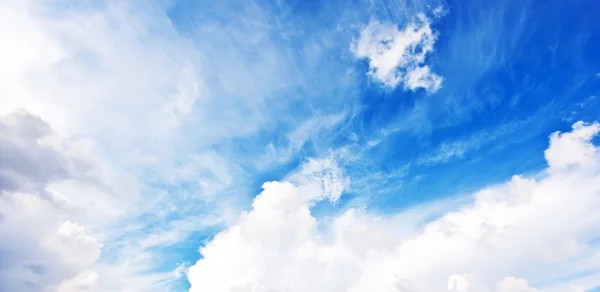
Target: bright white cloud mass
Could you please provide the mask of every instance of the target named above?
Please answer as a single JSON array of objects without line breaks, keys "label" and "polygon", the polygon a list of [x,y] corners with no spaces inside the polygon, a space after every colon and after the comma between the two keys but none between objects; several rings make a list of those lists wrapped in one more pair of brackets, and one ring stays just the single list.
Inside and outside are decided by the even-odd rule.
[{"label": "bright white cloud mass", "polygon": [[[540,290],[529,287],[528,279],[540,282],[582,273],[597,268],[598,251],[593,247],[594,236],[600,228],[600,149],[590,143],[592,137],[600,131],[600,123],[585,125],[578,121],[569,133],[556,133],[551,136],[550,145],[545,152],[549,167],[533,177],[515,176],[507,183],[486,188],[472,195],[472,201],[446,213],[440,213],[438,208],[422,206],[390,216],[376,215],[361,209],[350,209],[323,222],[311,215],[310,209],[319,199],[336,199],[343,187],[343,176],[331,162],[308,162],[295,176],[311,176],[310,180],[291,178],[285,181],[265,183],[261,194],[255,198],[252,210],[242,215],[235,224],[217,235],[201,249],[202,259],[188,270],[193,291],[442,291],[446,289],[459,292],[473,291],[524,292]],[[544,291],[584,291],[600,284],[598,277],[549,287]],[[323,174],[322,178],[315,178],[315,174]],[[427,222],[422,221],[427,218],[437,218]]]},{"label": "bright white cloud mass", "polygon": [[194,1],[182,0],[120,1],[0,0],[0,292],[182,292],[434,292],[594,292],[600,287],[600,122],[598,60],[595,53],[600,32],[593,24],[600,9],[552,1],[401,1],[391,0],[325,1]]}]

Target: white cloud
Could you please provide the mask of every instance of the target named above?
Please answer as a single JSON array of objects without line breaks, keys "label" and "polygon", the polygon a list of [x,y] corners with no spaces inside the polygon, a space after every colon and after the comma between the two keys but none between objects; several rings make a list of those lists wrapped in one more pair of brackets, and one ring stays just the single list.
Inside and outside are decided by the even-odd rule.
[{"label": "white cloud", "polygon": [[346,117],[346,112],[342,112],[335,114],[330,114],[326,115],[320,114],[314,114],[304,121],[300,123],[293,129],[285,134],[287,140],[287,144],[277,148],[273,143],[269,143],[266,148],[265,153],[259,161],[259,168],[271,166],[274,164],[286,162],[291,158],[293,154],[298,152],[304,145],[310,141],[314,141],[317,145],[322,140],[327,140],[327,138],[323,139],[321,136],[325,134],[329,134],[332,129],[342,123]]},{"label": "white cloud", "polygon": [[[226,138],[243,136],[254,132],[271,118],[265,111],[283,112],[288,108],[278,102],[282,88],[296,87],[303,76],[288,58],[290,51],[279,52],[261,27],[270,27],[268,19],[255,14],[242,18],[238,24],[248,30],[211,23],[197,27],[201,45],[180,37],[163,13],[152,13],[153,6],[130,7],[127,1],[76,9],[82,4],[56,7],[45,1],[9,1],[0,2],[0,64],[0,189],[0,239],[9,238],[0,249],[0,290],[121,291],[125,288],[138,291],[157,290],[177,277],[176,273],[146,273],[157,259],[143,248],[164,246],[186,238],[189,231],[202,228],[205,223],[174,224],[188,220],[220,222],[222,218],[186,217],[170,224],[155,220],[159,232],[131,238],[128,228],[118,229],[135,221],[141,210],[152,219],[189,207],[169,201],[169,209],[155,203],[169,194],[157,194],[121,170],[144,176],[174,174],[177,185],[195,181],[205,195],[225,190],[237,176],[231,162],[204,148]],[[322,199],[338,200],[345,183],[338,168],[329,160],[309,162],[301,173],[288,177],[288,182],[269,182],[251,211],[206,247],[206,267],[224,281],[216,285],[263,288],[288,287],[283,281],[303,274],[317,282],[302,285],[300,278],[288,283],[324,291],[355,289],[398,287],[396,275],[385,275],[401,260],[385,260],[393,250],[419,234],[413,223],[439,211],[404,213],[393,218],[377,216],[353,209],[327,223],[320,223],[309,212],[311,206]],[[385,34],[365,32],[375,43],[374,51],[368,56],[374,77],[411,89],[424,88],[432,93],[439,88],[442,79],[425,64],[425,56],[432,51],[435,37],[426,18],[418,18],[403,30],[383,24],[370,27]],[[550,240],[543,256],[554,261],[567,260],[588,252],[586,238],[571,234],[576,245],[560,240]],[[333,116],[320,120],[311,119],[288,137],[291,145],[298,146],[320,131],[318,123],[336,124],[342,119]],[[537,187],[537,181],[526,181],[513,204],[522,204],[531,198],[527,190]],[[124,244],[108,263],[99,259],[101,247]],[[245,278],[231,278],[230,272],[212,266],[222,263],[240,271]],[[409,275],[403,287],[417,287],[422,280]],[[181,161],[191,162],[179,172],[171,165]],[[187,156],[190,147],[205,154]],[[282,247],[265,253],[264,246]],[[179,132],[185,125],[194,135]],[[593,280],[579,284],[591,288]],[[22,107],[28,112],[10,114]],[[212,180],[197,175],[204,171]],[[260,49],[243,51],[256,44]],[[360,48],[372,52],[368,43]],[[220,244],[232,247],[220,251]],[[147,232],[143,225],[135,231]],[[579,166],[570,160],[570,168]],[[282,269],[279,259],[288,265]],[[261,104],[271,95],[277,96]]]},{"label": "white cloud", "polygon": [[[182,36],[167,17],[166,3],[145,3],[102,1],[63,5],[54,1],[10,1],[0,1],[0,32],[3,38],[0,48],[0,158],[0,237],[14,239],[0,248],[0,290],[26,291],[21,285],[53,289],[63,280],[72,279],[78,283],[90,278],[86,271],[95,272],[95,290],[116,291],[121,288],[160,287],[173,275],[135,275],[156,267],[156,262],[145,246],[156,250],[177,240],[185,239],[190,232],[206,227],[199,224],[169,224],[170,220],[198,219],[183,211],[203,205],[198,202],[229,187],[236,175],[237,165],[210,147],[226,138],[243,136],[254,132],[270,118],[264,111],[272,106],[285,111],[285,106],[271,100],[268,107],[262,107],[261,102],[288,85],[303,78],[296,74],[286,51],[282,53],[265,36],[267,18],[258,11],[237,19],[236,25],[209,20],[193,33],[200,41]],[[90,247],[76,240],[78,256],[59,257],[70,238],[57,235],[56,228],[67,221],[90,229],[105,252],[100,260]],[[177,186],[196,184],[202,196],[188,196],[185,191],[159,192],[155,186]],[[142,226],[135,233],[121,227],[138,224]],[[208,216],[208,226],[222,220]],[[162,228],[178,229],[165,234]],[[50,271],[38,275],[29,268],[38,271]],[[62,288],[80,285],[65,283]],[[221,214],[214,208],[208,211]]]},{"label": "white cloud", "polygon": [[[10,64],[0,69],[0,75],[3,81],[0,90],[5,98],[0,99],[1,115],[23,107],[30,112],[40,116],[61,134],[79,134],[99,136],[107,129],[111,129],[112,138],[124,139],[123,135],[148,135],[153,132],[164,133],[173,123],[164,123],[174,114],[180,115],[187,112],[198,92],[189,75],[193,73],[188,60],[173,55],[173,46],[179,46],[178,52],[186,49],[185,43],[168,43],[159,38],[149,41],[145,35],[149,21],[141,14],[126,13],[129,8],[125,3],[107,5],[105,9],[74,10],[57,8],[48,3],[37,1],[8,1],[0,5],[3,27],[17,28],[7,33],[0,52],[3,62]],[[120,17],[130,17],[129,21],[121,21]],[[160,108],[168,108],[164,113]]]},{"label": "white cloud", "polygon": [[[310,209],[320,199],[338,197],[323,193],[328,180],[339,191],[343,180],[337,171],[321,172],[317,164],[329,169],[332,164],[311,162],[304,169],[313,169],[311,179],[265,183],[263,192],[255,199],[252,210],[243,214],[235,224],[217,235],[201,249],[202,259],[189,269],[188,277],[192,285],[191,291],[426,291],[493,292],[580,291],[600,286],[600,274],[586,274],[600,267],[600,255],[594,249],[586,248],[600,233],[600,219],[597,210],[600,205],[600,159],[597,148],[589,142],[598,125],[575,123],[572,133],[552,134],[547,152],[549,168],[532,178],[516,176],[509,182],[486,188],[472,195],[470,203],[454,204],[455,208],[442,214],[432,209],[409,210],[392,216],[381,216],[357,209],[351,209],[338,216],[320,221],[311,214]],[[571,150],[584,149],[585,160]],[[327,179],[318,179],[320,173],[326,173]],[[424,224],[422,218],[437,218]],[[569,164],[568,168],[556,167]]]},{"label": "white cloud", "polygon": [[[64,280],[76,277],[80,272],[94,267],[100,257],[105,228],[114,223],[116,218],[123,215],[137,196],[137,182],[127,175],[113,169],[102,163],[96,163],[100,157],[86,141],[62,139],[41,119],[24,111],[19,111],[0,118],[0,238],[4,238],[0,251],[0,291],[51,291]],[[96,229],[89,228],[92,223]]]},{"label": "white cloud", "polygon": [[551,135],[551,147],[544,152],[545,157],[551,169],[563,169],[573,165],[580,166],[595,163],[594,159],[597,155],[598,149],[589,143],[594,136],[600,132],[600,123],[595,123],[587,125],[580,121],[572,125],[573,131],[568,133],[564,133],[556,132]]},{"label": "white cloud", "polygon": [[[418,163],[428,165],[446,162],[456,158],[464,158],[468,153],[485,147],[493,142],[497,141],[521,128],[529,122],[529,118],[522,121],[510,123],[505,123],[489,131],[489,129],[473,133],[466,137],[460,139],[444,141],[431,152],[418,160]],[[511,142],[505,142],[500,146],[504,146]]]},{"label": "white cloud", "polygon": [[79,274],[75,277],[62,282],[57,286],[57,292],[77,292],[94,291],[94,288],[97,283],[98,278],[98,274],[93,271],[87,271]]},{"label": "white cloud", "polygon": [[[0,117],[0,237],[4,239],[0,248],[0,291],[98,291],[121,291],[124,287],[144,291],[161,287],[176,279],[176,275],[169,273],[154,273],[139,275],[140,271],[153,266],[146,261],[134,262],[139,257],[147,257],[144,247],[151,247],[185,238],[181,231],[200,228],[203,223],[212,224],[220,219],[200,218],[189,226],[182,227],[174,223],[170,234],[157,239],[153,234],[144,234],[148,242],[131,240],[130,246],[146,245],[137,250],[121,246],[125,252],[111,254],[114,260],[110,263],[103,262],[101,250],[110,238],[118,237],[127,232],[117,228],[125,217],[138,210],[139,183],[129,175],[113,168],[88,139],[65,139],[56,134],[45,121],[24,111],[19,111]],[[112,247],[116,242],[108,242]]]},{"label": "white cloud", "polygon": [[308,140],[316,135],[331,129],[342,122],[346,115],[345,111],[337,114],[323,115],[318,114],[312,116],[308,119],[302,123],[298,125],[295,129],[286,134],[290,144],[290,148],[296,151]]},{"label": "white cloud", "polygon": [[431,21],[424,14],[420,14],[401,30],[395,24],[372,22],[361,31],[359,39],[351,45],[351,51],[359,58],[368,60],[369,66],[369,76],[375,80],[387,86],[394,88],[402,83],[405,89],[415,90],[422,88],[430,92],[436,92],[442,86],[443,78],[431,72],[430,66],[425,64],[427,55],[433,52],[436,36],[431,27]]},{"label": "white cloud", "polygon": [[495,290],[490,289],[478,282],[474,276],[470,274],[458,275],[456,274],[449,277],[447,287],[449,291],[460,292],[534,292],[539,292],[539,290],[529,287],[528,282],[523,279],[512,277],[508,277],[496,284]]},{"label": "white cloud", "polygon": [[[318,200],[328,198],[333,201],[337,200],[343,189],[344,184],[338,168],[328,160],[319,161],[315,160],[306,164],[300,172],[290,177],[290,182],[268,182],[263,185],[264,190],[254,201],[252,211],[242,214],[238,224],[219,234],[201,251],[205,259],[189,269],[189,276],[192,281],[192,291],[253,291],[265,285],[271,289],[270,283],[260,282],[271,273],[270,269],[277,268],[274,262],[291,263],[295,259],[285,252],[290,248],[295,248],[297,243],[310,242],[317,227],[317,222],[310,214],[309,207]],[[311,248],[309,244],[299,248],[297,257],[310,256]],[[255,262],[257,269],[249,269]],[[297,278],[297,282],[301,283],[305,279]],[[304,267],[289,266],[292,269]]]},{"label": "white cloud", "polygon": [[61,224],[57,231],[57,240],[53,242],[45,242],[46,248],[55,250],[61,253],[61,257],[69,261],[73,261],[91,264],[99,258],[100,254],[101,245],[95,237],[91,236],[88,228],[67,220]]},{"label": "white cloud", "polygon": [[475,280],[472,275],[453,275],[449,277],[448,282],[447,288],[451,291],[462,292],[467,292],[471,290],[474,290]]},{"label": "white cloud", "polygon": [[406,87],[412,90],[415,90],[419,88],[423,88],[431,92],[435,92],[441,87],[442,83],[442,78],[435,74],[431,73],[429,66],[424,66],[422,67],[417,67],[407,72],[405,83]]},{"label": "white cloud", "polygon": [[497,291],[500,292],[535,292],[539,291],[539,290],[529,287],[527,281],[523,279],[519,279],[514,277],[508,277],[510,278],[506,278],[501,282],[497,285]]}]

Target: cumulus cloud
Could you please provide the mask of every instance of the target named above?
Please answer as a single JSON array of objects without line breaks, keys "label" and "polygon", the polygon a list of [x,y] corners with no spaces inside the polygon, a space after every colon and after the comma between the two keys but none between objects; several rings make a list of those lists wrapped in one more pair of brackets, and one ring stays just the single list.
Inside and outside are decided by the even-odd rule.
[{"label": "cumulus cloud", "polygon": [[[27,291],[21,285],[54,289],[60,280],[75,277],[60,287],[80,287],[79,283],[96,283],[96,290],[115,291],[123,287],[160,287],[170,276],[136,277],[136,272],[149,270],[165,263],[154,259],[164,247],[187,238],[194,231],[221,221],[227,208],[237,209],[237,205],[221,207],[234,200],[224,199],[226,190],[244,174],[240,161],[216,145],[231,138],[247,137],[268,124],[275,130],[279,125],[280,113],[307,101],[322,99],[324,87],[319,86],[317,94],[312,80],[316,75],[306,69],[298,59],[310,58],[322,71],[321,50],[301,55],[290,54],[288,41],[281,38],[287,27],[275,28],[271,23],[284,21],[252,2],[242,5],[213,5],[211,16],[179,25],[169,11],[175,4],[162,1],[148,3],[104,1],[64,5],[59,1],[29,0],[0,1],[0,33],[3,39],[0,49],[0,140],[0,237],[12,239],[0,249],[0,290]],[[104,247],[100,261],[109,259],[128,269],[100,268],[98,261],[75,272],[73,266],[62,260],[98,258],[93,250],[81,247],[90,256],[55,257],[68,247],[60,242],[68,240],[56,232],[65,221],[83,228]],[[310,128],[318,126],[318,120],[289,139],[295,148],[314,133]],[[43,277],[28,279],[29,271],[57,271]],[[284,123],[293,124],[307,117],[286,115]],[[202,207],[210,220],[196,220]],[[23,108],[28,113],[13,113]],[[236,9],[236,18],[228,17]],[[336,82],[330,88],[341,89]],[[258,160],[255,156],[243,160]],[[195,223],[178,224],[187,220]]]},{"label": "cumulus cloud", "polygon": [[[248,118],[254,105],[245,98],[266,96],[254,84],[265,86],[274,80],[261,66],[252,65],[253,80],[249,81],[247,73],[238,79],[218,80],[208,94],[204,89],[203,70],[211,72],[210,78],[221,79],[250,67],[232,56],[240,57],[223,27],[216,26],[199,33],[202,40],[222,38],[218,41],[202,42],[202,48],[191,39],[181,37],[168,17],[164,3],[145,3],[139,6],[131,2],[106,2],[63,5],[56,1],[0,1],[0,33],[4,37],[0,49],[0,145],[0,237],[4,243],[0,247],[0,291],[25,291],[56,288],[60,281],[73,277],[75,282],[95,278],[96,290],[117,291],[121,288],[149,287],[156,284],[153,277],[135,277],[136,271],[147,270],[157,265],[144,249],[128,242],[130,234],[123,226],[133,225],[143,211],[150,214],[143,218],[158,230],[164,227],[175,228],[156,218],[157,212],[147,211],[152,207],[180,219],[186,215],[178,208],[166,209],[155,203],[165,196],[150,186],[143,186],[134,176],[144,172],[144,178],[159,177],[161,185],[171,185],[167,174],[175,173],[173,164],[181,157],[188,158],[180,151],[172,151],[173,145],[210,144],[223,137],[247,133],[257,128],[257,119]],[[231,179],[227,162],[213,157],[202,159],[191,172],[200,174],[202,168],[216,178],[214,183],[200,177],[201,191],[208,194],[224,189]],[[87,236],[97,239],[97,244],[111,251],[109,257],[119,265],[126,261],[126,268],[99,268],[98,251]],[[206,111],[196,115],[194,135],[185,135],[185,144],[178,134],[186,119],[198,111]],[[243,88],[240,95],[234,90],[225,94],[219,85],[224,80]],[[252,54],[252,61],[274,60],[274,51],[265,51],[262,55]],[[176,238],[183,239],[188,235],[178,229]],[[145,230],[133,237],[143,237],[154,230]],[[272,76],[281,76],[282,69],[274,68]],[[131,246],[139,248],[129,254],[122,252]],[[214,122],[226,114],[227,123]],[[216,161],[217,167],[206,167],[207,162]],[[108,287],[105,279],[112,277],[120,280],[112,280]],[[79,286],[69,282],[60,287]],[[185,226],[185,233],[196,229]],[[86,236],[82,235],[78,228],[84,228]],[[219,59],[208,56],[219,53]],[[179,136],[179,143],[170,143]],[[232,48],[224,53],[222,47]],[[182,185],[189,182],[173,181]]]},{"label": "cumulus cloud", "polygon": [[429,92],[436,92],[442,86],[443,78],[432,72],[430,66],[425,63],[427,55],[433,52],[436,36],[431,27],[431,20],[423,14],[420,14],[400,30],[396,24],[376,22],[371,23],[361,30],[359,38],[351,46],[351,50],[357,58],[366,59],[369,65],[369,76],[374,80],[392,88],[402,83],[405,89],[414,90],[421,88]]},{"label": "cumulus cloud", "polygon": [[596,135],[600,132],[600,123],[595,123],[587,125],[580,121],[572,125],[573,131],[566,133],[555,132],[551,136],[551,147],[544,152],[545,157],[549,165],[553,169],[562,169],[571,166],[579,166],[596,163],[593,158],[597,155],[597,148],[589,142]]},{"label": "cumulus cloud", "polygon": [[164,281],[170,278],[163,275],[137,276],[132,266],[123,267],[119,261],[116,265],[101,262],[102,249],[109,229],[132,209],[138,193],[138,182],[130,176],[111,167],[102,156],[95,151],[94,146],[88,139],[65,139],[58,135],[48,123],[24,110],[20,110],[0,117],[0,237],[2,241],[0,248],[0,291],[88,291],[108,290],[115,291],[124,287],[135,288],[152,286],[159,280]]},{"label": "cumulus cloud", "polygon": [[107,240],[123,234],[114,230],[135,207],[138,195],[138,182],[128,175],[113,168],[94,149],[87,139],[80,140],[62,138],[44,120],[23,110],[0,117],[0,239],[0,291],[57,291],[64,292],[87,291],[128,291],[122,289],[133,289],[137,291],[151,291],[170,284],[180,276],[169,272],[139,274],[140,270],[149,269],[151,258],[145,248],[155,248],[162,244],[170,244],[183,238],[182,232],[217,222],[221,219],[199,217],[182,227],[175,223],[170,225],[169,234],[145,234],[145,240],[132,241],[123,248],[125,254],[113,253],[111,262],[101,259]]},{"label": "cumulus cloud", "polygon": [[[126,174],[112,168],[95,150],[88,140],[66,139],[59,136],[48,123],[24,110],[20,110],[0,117],[0,237],[2,241],[0,248],[0,291],[121,291],[125,288],[136,289],[140,291],[153,290],[174,280],[177,276],[168,272],[138,275],[140,266],[147,269],[149,265],[137,265],[134,260],[124,265],[129,258],[122,259],[115,253],[113,262],[102,261],[103,249],[107,238],[115,235],[114,226],[134,208],[138,192],[137,181]],[[134,258],[147,256],[141,248],[128,255]],[[162,241],[169,241],[174,239],[162,237]],[[171,230],[177,233],[182,230]]]},{"label": "cumulus cloud", "polygon": [[[103,182],[98,168],[89,157],[82,156],[78,148],[58,138],[49,125],[38,117],[21,110],[0,118],[0,238],[6,239],[0,247],[0,291],[44,291],[52,289],[62,281],[75,276],[83,269],[87,269],[99,259],[102,245],[89,228],[80,222],[93,222],[101,218],[107,223],[114,214],[119,212],[120,207],[116,203],[114,194]],[[77,190],[89,190],[89,194],[82,193]],[[113,185],[125,189],[126,185]],[[91,174],[99,174],[92,178]]]},{"label": "cumulus cloud", "polygon": [[101,244],[88,228],[77,223],[69,221],[60,221],[62,216],[45,201],[36,196],[14,193],[5,195],[0,202],[4,205],[0,208],[3,218],[0,228],[0,237],[5,239],[0,250],[0,291],[51,291],[63,281],[75,276],[82,270],[88,269],[99,259]]},{"label": "cumulus cloud", "polygon": [[[190,291],[411,291],[506,292],[562,291],[579,291],[600,286],[600,276],[595,271],[600,265],[600,255],[595,250],[583,247],[593,244],[600,231],[600,216],[597,211],[600,206],[600,159],[597,147],[591,144],[591,139],[597,132],[598,124],[576,123],[570,133],[552,133],[546,154],[549,168],[532,177],[515,176],[510,182],[486,188],[470,196],[470,201],[442,214],[424,208],[417,212],[408,210],[395,215],[378,215],[359,209],[350,209],[340,215],[319,220],[311,212],[311,207],[317,202],[326,198],[335,199],[330,190],[340,193],[343,179],[338,171],[321,171],[317,169],[333,169],[330,162],[314,168],[315,162],[308,163],[299,174],[311,168],[311,180],[281,181],[265,183],[261,194],[255,198],[252,210],[241,215],[237,222],[216,236],[201,249],[202,259],[189,269],[188,277],[192,285]],[[419,218],[438,218],[425,222],[415,219],[417,213]],[[555,279],[569,279],[558,284]]]},{"label": "cumulus cloud", "polygon": [[[182,37],[166,15],[164,7],[136,6],[128,2],[61,4],[50,1],[7,1],[0,2],[0,61],[0,240],[0,290],[13,291],[157,291],[179,274],[147,272],[158,262],[148,251],[183,240],[192,231],[206,226],[203,221],[222,222],[222,218],[187,217],[178,211],[189,207],[175,200],[162,205],[155,203],[177,191],[154,196],[150,185],[143,186],[146,197],[138,202],[139,182],[115,169],[126,169],[145,178],[164,175],[156,185],[185,186],[197,183],[202,194],[219,194],[237,179],[233,165],[212,147],[225,139],[256,133],[291,107],[299,107],[297,101],[325,94],[293,94],[281,99],[282,91],[314,88],[315,76],[286,48],[272,40],[273,23],[287,23],[263,15],[256,5],[243,6],[244,17],[233,19],[212,19],[200,25],[192,21],[196,42]],[[546,153],[552,169],[535,179],[515,178],[512,182],[474,195],[475,202],[422,226],[422,220],[439,217],[441,206],[412,210],[393,216],[379,216],[356,208],[323,221],[311,214],[311,207],[324,200],[338,201],[347,182],[333,160],[313,160],[282,182],[266,182],[251,211],[243,214],[234,225],[216,236],[202,250],[203,259],[188,272],[195,291],[436,291],[453,280],[453,289],[517,287],[525,289],[546,279],[523,271],[545,271],[550,278],[572,271],[591,271],[597,264],[593,240],[585,235],[595,228],[593,186],[597,178],[595,149],[587,136],[558,134],[551,144],[564,145]],[[382,23],[368,25],[351,50],[370,64],[370,77],[386,86],[437,92],[443,81],[426,62],[436,40],[429,18],[420,15],[404,27]],[[343,114],[310,118],[287,136],[292,150],[344,120]],[[108,244],[123,249],[109,256],[114,262],[102,262]],[[545,218],[559,229],[539,230],[537,218]],[[511,258],[536,255],[520,270]],[[120,219],[140,225],[120,229],[110,225]],[[592,276],[573,284],[589,288],[598,283]],[[306,58],[329,74],[316,53]],[[172,166],[178,159],[187,162],[179,174]],[[307,43],[317,51],[330,52],[316,43]],[[590,131],[590,125],[581,124],[575,131]],[[573,189],[572,201],[564,201],[564,194]],[[285,116],[286,123],[295,124],[299,119]],[[165,225],[167,214],[179,219]],[[108,153],[115,166],[97,152]],[[154,207],[141,215],[137,211],[147,206]],[[576,226],[563,223],[571,220],[582,221]],[[200,148],[202,154],[186,155]],[[133,229],[141,235],[125,234]],[[193,135],[182,133],[185,126]],[[13,113],[19,107],[28,111]],[[505,278],[508,274],[524,278]],[[175,173],[173,180],[163,178]]]},{"label": "cumulus cloud", "polygon": [[38,142],[52,133],[50,127],[38,117],[31,115],[24,111],[19,111],[0,118],[0,159],[2,163],[0,167],[0,186],[2,191],[10,191],[25,190],[43,192],[43,187],[52,180],[68,177],[70,170],[69,160],[61,153],[50,147]]}]

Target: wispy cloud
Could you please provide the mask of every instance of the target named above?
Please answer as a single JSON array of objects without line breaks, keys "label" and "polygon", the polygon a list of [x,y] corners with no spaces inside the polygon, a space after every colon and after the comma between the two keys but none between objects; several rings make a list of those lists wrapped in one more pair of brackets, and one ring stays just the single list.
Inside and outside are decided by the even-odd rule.
[{"label": "wispy cloud", "polygon": [[331,134],[334,127],[340,126],[346,117],[346,112],[340,112],[342,113],[324,115],[322,114],[314,114],[285,134],[286,141],[277,146],[271,142],[266,146],[265,152],[258,163],[260,168],[271,166],[277,164],[286,162],[302,148],[306,143],[313,142],[320,145],[324,140],[326,145],[331,139],[322,136]]},{"label": "wispy cloud", "polygon": [[[460,139],[444,141],[432,151],[432,153],[426,154],[419,158],[417,162],[418,164],[429,165],[447,162],[456,158],[464,158],[467,153],[478,150],[496,141],[513,133],[528,124],[531,118],[509,123],[504,123],[494,129],[486,129],[482,131],[476,132],[467,137]],[[509,146],[509,143],[503,143],[501,147]]]},{"label": "wispy cloud", "polygon": [[[297,151],[303,144],[339,123],[344,117],[337,108],[314,117],[308,108],[324,102],[321,96],[353,86],[346,67],[312,66],[322,71],[308,71],[303,64],[318,64],[334,47],[325,48],[326,35],[309,35],[301,39],[308,45],[294,52],[289,51],[291,26],[273,26],[274,21],[289,22],[294,20],[272,14],[256,3],[242,5],[235,21],[224,23],[220,17],[231,11],[217,5],[215,15],[184,27],[178,26],[167,14],[171,6],[159,2],[140,6],[133,2],[82,3],[77,5],[62,5],[41,1],[9,1],[0,4],[0,23],[4,37],[0,50],[3,65],[0,69],[0,115],[2,119],[2,154],[5,158],[0,165],[3,197],[1,236],[15,238],[15,245],[0,250],[1,255],[13,253],[9,265],[16,267],[1,275],[6,289],[24,291],[23,285],[67,289],[87,286],[114,291],[124,287],[144,290],[174,281],[174,275],[163,271],[178,268],[174,263],[164,264],[160,261],[162,250],[196,232],[212,228],[230,220],[232,210],[240,210],[247,195],[242,184],[249,184],[246,173],[255,166],[268,142],[260,138],[262,133],[286,128],[291,151]],[[47,234],[49,240],[59,240],[58,229],[66,221],[86,229],[86,235],[97,239],[98,245],[92,254],[100,253],[101,257],[74,263],[55,257],[58,251],[35,243],[40,234]],[[261,148],[255,155],[245,155],[238,145],[229,146],[234,139],[244,140],[248,148]],[[315,88],[310,83],[322,73],[332,80],[331,85]],[[332,95],[327,102],[331,104],[343,104],[346,94]],[[19,224],[37,226],[29,231],[18,228]],[[32,270],[25,267],[29,262],[41,263]],[[337,80],[346,80],[346,85],[339,86]],[[54,272],[36,274],[37,270]],[[12,112],[22,108],[20,115]]]},{"label": "wispy cloud", "polygon": [[[465,197],[452,197],[410,208],[413,203],[429,200],[418,192],[404,196],[418,182],[435,176],[434,172],[414,174],[413,169],[443,169],[443,163],[493,148],[498,149],[533,136],[514,134],[522,128],[531,133],[561,129],[539,117],[553,116],[548,110],[520,122],[516,119],[532,114],[525,99],[513,98],[511,114],[501,114],[509,87],[519,88],[518,96],[527,96],[535,89],[545,93],[554,90],[518,70],[545,56],[532,51],[522,55],[526,62],[514,62],[535,25],[528,23],[532,10],[504,2],[447,5],[438,1],[205,1],[87,1],[76,3],[42,0],[0,1],[0,242],[0,291],[155,291],[184,290],[186,274],[196,290],[311,291],[437,291],[446,288],[461,291],[553,290],[597,287],[595,245],[598,170],[598,148],[591,143],[598,124],[577,123],[570,132],[553,134],[545,157],[549,167],[531,178],[519,177]],[[452,185],[442,185],[462,174],[443,175],[440,196],[452,196]],[[493,104],[495,129],[471,114],[485,114]],[[592,99],[576,104],[577,112],[595,113]],[[553,47],[554,66],[560,66],[561,46]],[[586,84],[578,82],[571,88],[587,95]],[[375,212],[381,207],[403,212],[384,215]],[[499,76],[490,73],[505,70],[505,63],[516,69]],[[539,217],[554,227],[540,229]],[[367,78],[384,87],[367,87]],[[506,80],[527,80],[503,86]],[[598,71],[585,71],[586,80]],[[423,146],[435,139],[436,147]],[[562,223],[576,220],[577,226]]]}]

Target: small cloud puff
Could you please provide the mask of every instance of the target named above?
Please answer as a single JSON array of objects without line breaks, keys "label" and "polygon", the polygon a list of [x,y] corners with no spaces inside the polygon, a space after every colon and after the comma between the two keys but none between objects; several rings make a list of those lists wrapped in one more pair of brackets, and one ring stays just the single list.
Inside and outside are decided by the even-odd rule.
[{"label": "small cloud puff", "polygon": [[572,125],[573,131],[568,133],[555,132],[550,137],[551,145],[544,153],[546,159],[551,169],[562,169],[571,166],[577,165],[581,166],[594,163],[593,159],[597,154],[598,150],[590,142],[592,138],[600,132],[600,123],[595,123],[587,125],[580,121]]},{"label": "small cloud puff", "polygon": [[369,66],[369,76],[376,81],[391,88],[395,88],[402,83],[405,89],[414,91],[421,88],[431,93],[438,91],[442,87],[443,78],[431,72],[430,66],[425,64],[426,56],[432,52],[437,37],[431,28],[431,20],[423,14],[420,14],[402,29],[399,29],[397,25],[388,23],[372,22],[361,31],[359,39],[352,44],[350,49],[358,59],[367,59]]}]

